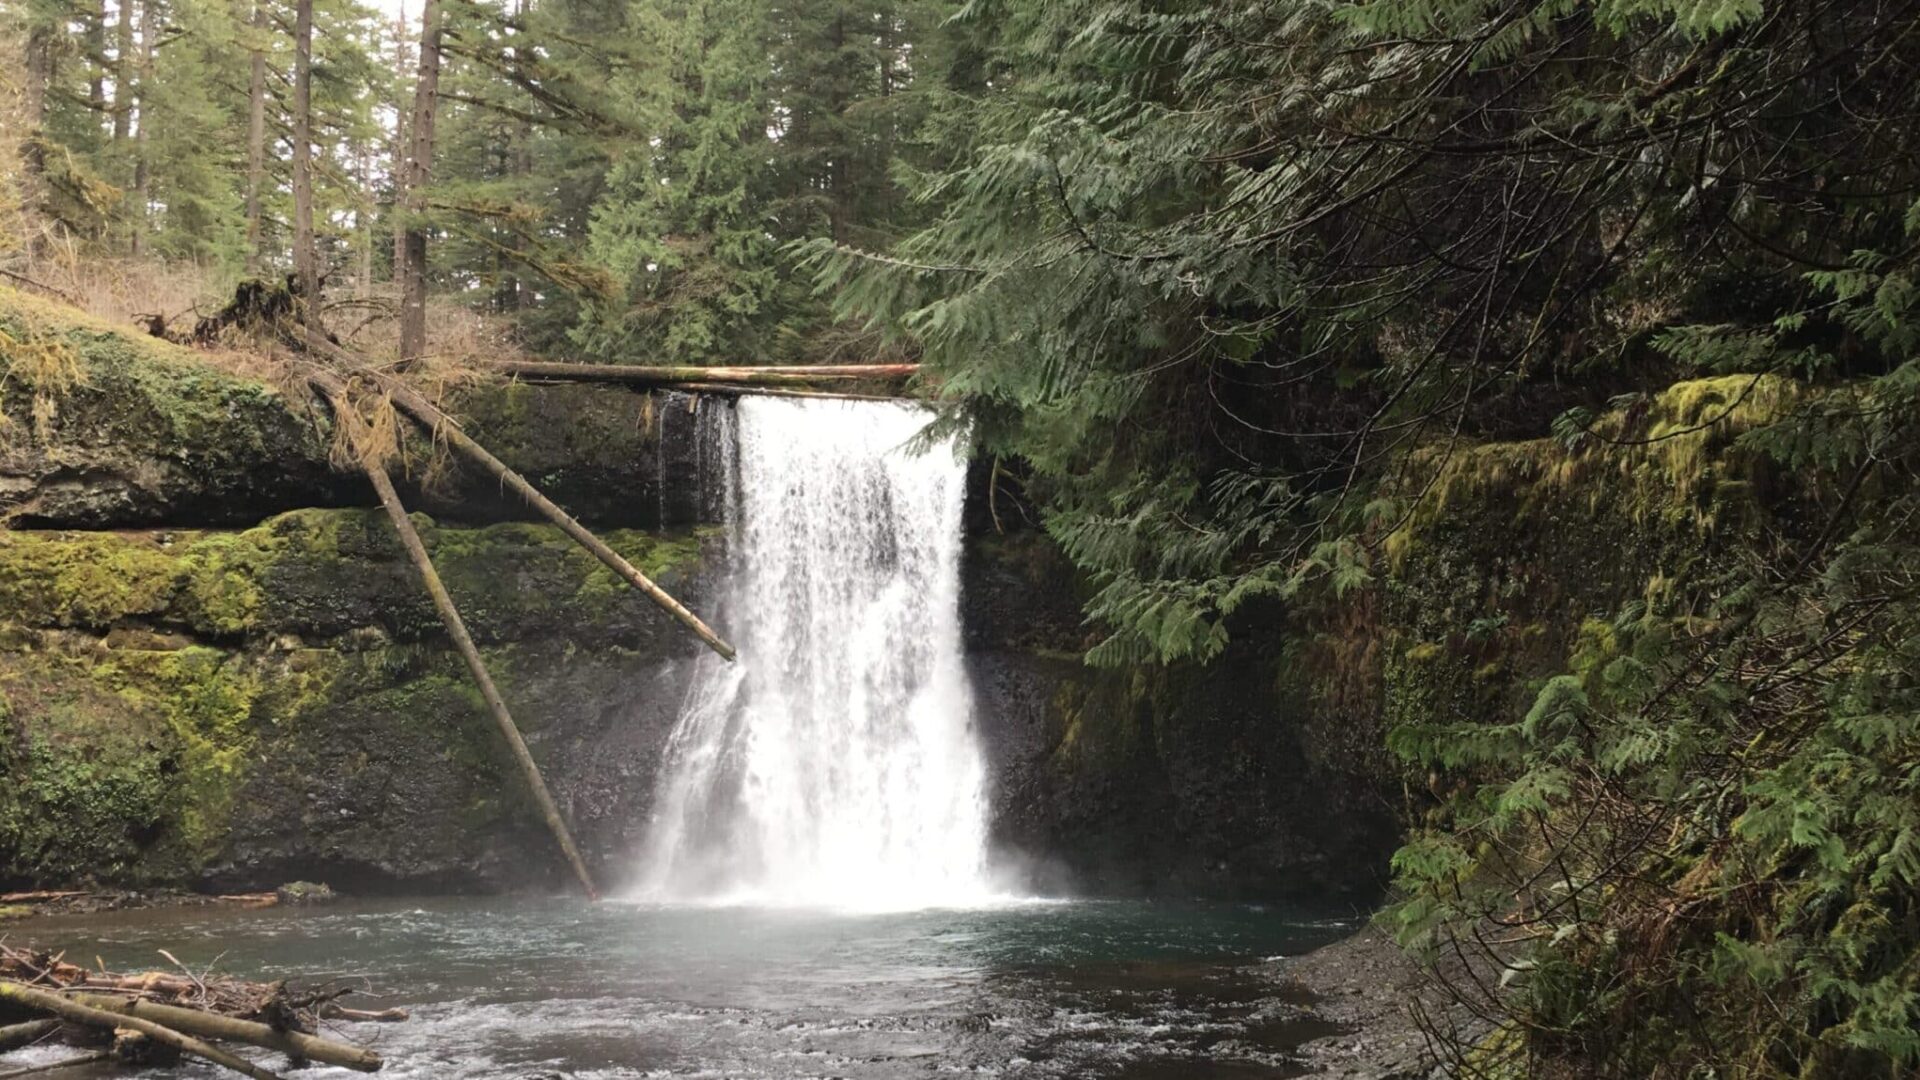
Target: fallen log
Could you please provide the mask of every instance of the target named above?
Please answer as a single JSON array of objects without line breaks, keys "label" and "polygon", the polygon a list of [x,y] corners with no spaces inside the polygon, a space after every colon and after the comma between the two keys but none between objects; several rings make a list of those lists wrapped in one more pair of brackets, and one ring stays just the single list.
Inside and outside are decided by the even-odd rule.
[{"label": "fallen log", "polygon": [[60,1022],[56,1020],[36,1020],[10,1025],[0,1026],[0,1052],[5,1052],[29,1045],[44,1038],[58,1030]]},{"label": "fallen log", "polygon": [[736,650],[698,617],[525,480],[460,429],[459,425],[424,395],[401,380],[377,372],[363,371],[387,391],[396,406],[491,474],[627,582],[682,623],[714,651],[730,662],[736,658]]},{"label": "fallen log", "polygon": [[69,993],[67,999],[103,1012],[151,1021],[185,1034],[211,1039],[239,1042],[283,1053],[289,1056],[366,1072],[378,1071],[384,1065],[381,1057],[372,1050],[291,1030],[277,1030],[269,1025],[203,1011],[156,1003],[140,999],[121,999],[86,993]]},{"label": "fallen log", "polygon": [[101,1010],[53,993],[43,992],[12,981],[0,981],[0,1000],[8,1000],[36,1011],[50,1014],[70,1022],[111,1031],[121,1027],[130,1028],[161,1043],[257,1080],[283,1080],[278,1075],[246,1060],[147,1019]]},{"label": "fallen log", "polygon": [[113,1051],[100,1051],[33,1066],[0,1072],[0,1080],[11,1080],[73,1068],[84,1065],[105,1062],[116,1057]]},{"label": "fallen log", "polygon": [[809,390],[798,390],[767,386],[693,382],[659,384],[659,389],[688,393],[701,393],[739,397],[744,396],[761,396],[816,399],[872,401],[898,401],[903,399],[882,395],[872,395]]},{"label": "fallen log", "polygon": [[597,901],[598,891],[549,790],[458,611],[439,576],[383,465],[366,455],[367,425],[349,401],[345,384],[338,377],[317,370],[309,374],[309,382],[325,395],[339,423],[348,431],[351,444],[360,451],[361,465],[401,540],[448,633],[477,684],[500,733],[513,754],[542,815],[589,898]]},{"label": "fallen log", "polygon": [[576,382],[608,382],[635,385],[659,385],[690,382],[759,385],[803,385],[820,382],[856,380],[905,380],[919,372],[919,364],[887,364],[796,366],[658,366],[528,361],[494,361],[477,364],[482,370],[523,379]]},{"label": "fallen log", "polygon": [[52,900],[63,899],[88,895],[84,890],[57,891],[39,890],[37,891],[13,892],[0,894],[0,904],[36,903]]}]

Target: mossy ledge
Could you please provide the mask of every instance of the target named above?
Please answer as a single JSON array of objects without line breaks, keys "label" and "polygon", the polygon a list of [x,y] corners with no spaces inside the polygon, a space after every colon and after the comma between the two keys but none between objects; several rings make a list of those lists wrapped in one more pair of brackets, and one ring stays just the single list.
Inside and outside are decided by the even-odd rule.
[{"label": "mossy ledge", "polygon": [[[251,373],[273,368],[258,357],[230,354],[212,357],[88,317],[76,310],[0,285],[0,518],[31,527],[114,528],[159,525],[247,526],[273,513],[300,508],[374,504],[363,477],[330,465],[331,422],[325,411]],[[676,394],[670,404],[618,387],[488,383],[459,388],[445,402],[476,438],[577,517],[591,524],[655,527],[696,524],[703,504],[683,420],[693,399]],[[398,480],[410,507],[470,522],[529,519],[530,513],[490,476],[437,458],[429,439],[415,431],[407,444],[408,474]]]},{"label": "mossy ledge", "polygon": [[[541,878],[548,845],[523,811],[497,739],[384,520],[368,510],[298,510],[244,531],[0,532],[0,709],[0,885],[269,886],[298,869],[362,888],[493,888]],[[597,859],[628,851],[647,786],[624,777],[649,774],[697,642],[549,526],[445,527],[421,517],[422,530],[528,736]],[[695,602],[705,595],[712,530],[664,534],[615,529],[606,539],[646,572]],[[648,693],[662,679],[675,693]]]}]

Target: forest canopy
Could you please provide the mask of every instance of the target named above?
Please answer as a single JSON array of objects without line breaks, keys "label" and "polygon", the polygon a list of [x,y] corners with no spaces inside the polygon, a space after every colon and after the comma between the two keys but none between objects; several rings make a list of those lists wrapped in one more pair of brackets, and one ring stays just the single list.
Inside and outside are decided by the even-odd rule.
[{"label": "forest canopy", "polygon": [[[301,248],[289,161],[310,144],[318,274],[337,298],[377,297],[418,246],[423,289],[502,320],[525,351],[591,362],[745,364],[918,357],[922,387],[1089,582],[1090,662],[1142,666],[1216,661],[1253,624],[1396,601],[1409,536],[1445,520],[1450,495],[1499,479],[1586,486],[1609,517],[1592,544],[1668,528],[1659,562],[1609,610],[1579,611],[1580,633],[1520,705],[1385,710],[1410,793],[1392,921],[1410,947],[1496,957],[1497,985],[1457,985],[1495,1033],[1451,1046],[1457,1069],[1491,1075],[1892,1077],[1920,1068],[1920,606],[1914,474],[1920,383],[1920,0],[1301,0],[1266,4],[1076,0],[785,4],[762,0],[435,0],[419,37],[349,0],[9,0],[29,205],[43,224],[8,236],[16,253],[57,242],[192,265],[215,282],[292,267]],[[1708,451],[1741,463],[1731,479],[1769,514],[1737,520],[1701,483]],[[312,21],[311,102],[297,108],[290,28]],[[432,54],[438,90],[417,93]]]}]

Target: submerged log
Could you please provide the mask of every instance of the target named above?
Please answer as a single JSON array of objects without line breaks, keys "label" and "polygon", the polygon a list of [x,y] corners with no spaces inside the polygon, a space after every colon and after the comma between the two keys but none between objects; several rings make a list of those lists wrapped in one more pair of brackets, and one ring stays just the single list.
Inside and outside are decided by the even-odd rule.
[{"label": "submerged log", "polygon": [[112,1060],[117,1055],[112,1051],[99,1051],[32,1066],[0,1072],[0,1080],[15,1080]]},{"label": "submerged log", "polygon": [[337,419],[349,432],[351,444],[362,451],[362,465],[433,602],[446,629],[480,690],[492,717],[515,758],[542,815],[589,898],[598,900],[598,891],[551,794],[458,611],[439,576],[383,465],[364,454],[368,434],[364,421],[348,399],[345,383],[329,373],[314,371],[308,380],[326,396]]},{"label": "submerged log", "polygon": [[904,380],[918,373],[920,364],[825,365],[817,366],[657,366],[525,361],[496,361],[478,365],[485,371],[532,380],[604,382],[659,386],[671,383],[717,383],[751,385],[805,385],[814,383],[855,380]]},{"label": "submerged log", "polygon": [[278,1030],[266,1024],[234,1018],[200,1010],[177,1007],[138,999],[120,999],[98,994],[75,993],[68,996],[70,1000],[104,1012],[151,1021],[183,1033],[203,1038],[240,1042],[283,1053],[289,1056],[366,1072],[378,1071],[384,1065],[380,1055],[372,1050],[291,1030]]},{"label": "submerged log", "polygon": [[258,1080],[282,1080],[279,1076],[246,1060],[148,1019],[102,1010],[59,995],[38,990],[10,981],[0,981],[0,1000],[8,1000],[38,1012],[46,1013],[76,1024],[113,1031],[117,1028],[129,1028],[180,1051]]},{"label": "submerged log", "polygon": [[403,1008],[394,1007],[380,1010],[364,1010],[329,1003],[321,1006],[318,1015],[323,1019],[354,1022],[389,1023],[405,1022],[410,1019],[410,1012]]},{"label": "submerged log", "polygon": [[56,1032],[61,1024],[56,1020],[37,1020],[4,1026],[0,1026],[0,1052],[5,1052],[32,1044]]}]

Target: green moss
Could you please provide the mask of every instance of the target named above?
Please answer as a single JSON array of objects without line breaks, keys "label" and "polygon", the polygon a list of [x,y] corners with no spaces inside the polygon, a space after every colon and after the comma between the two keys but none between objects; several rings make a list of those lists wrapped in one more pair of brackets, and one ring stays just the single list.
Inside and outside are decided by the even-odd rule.
[{"label": "green moss", "polygon": [[1425,664],[1438,659],[1445,654],[1444,646],[1434,642],[1422,641],[1405,650],[1402,657],[1410,664]]},{"label": "green moss", "polygon": [[[1392,567],[1400,568],[1422,536],[1450,520],[1471,519],[1481,527],[1518,531],[1523,536],[1543,522],[1578,518],[1605,523],[1608,529],[1690,530],[1696,539],[1710,531],[1728,506],[1750,502],[1750,459],[1735,446],[1740,436],[1784,415],[1809,393],[1800,384],[1777,376],[1730,375],[1678,383],[1650,399],[1643,407],[1606,413],[1592,425],[1594,435],[1572,446],[1552,438],[1435,449],[1416,455],[1418,503],[1384,546]],[[1499,507],[1507,520],[1491,520],[1487,510]],[[1430,488],[1424,482],[1430,470],[1439,470]]]},{"label": "green moss", "polygon": [[25,918],[34,914],[34,909],[27,905],[0,905],[0,922]]},{"label": "green moss", "polygon": [[15,619],[28,624],[65,627],[104,627],[131,617],[159,615],[167,609],[177,588],[174,557],[150,538],[131,538],[109,533],[44,534],[0,532],[0,610],[11,610]]}]

